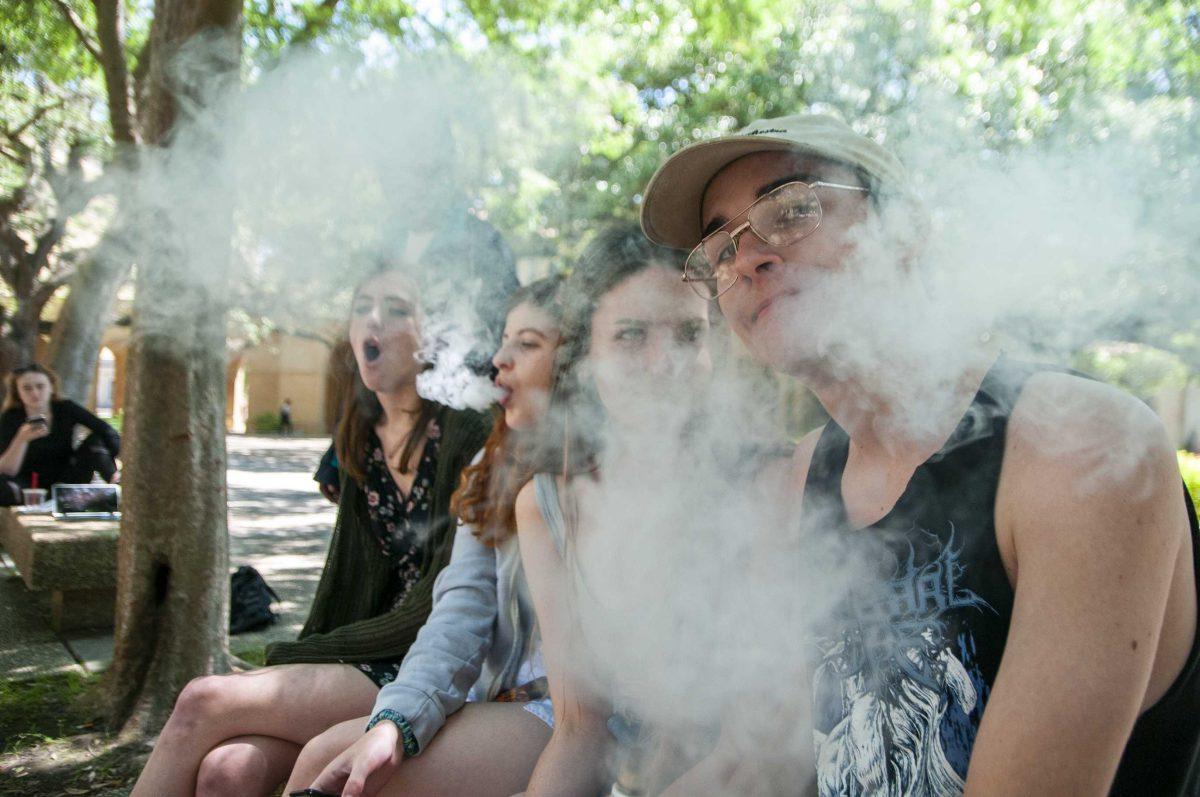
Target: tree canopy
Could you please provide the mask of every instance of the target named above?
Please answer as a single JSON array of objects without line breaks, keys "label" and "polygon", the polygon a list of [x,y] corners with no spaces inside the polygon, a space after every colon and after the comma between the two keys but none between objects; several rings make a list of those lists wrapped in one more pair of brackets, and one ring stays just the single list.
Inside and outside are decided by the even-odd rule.
[{"label": "tree canopy", "polygon": [[[938,123],[982,159],[1043,147],[1070,151],[1126,139],[1152,148],[1158,173],[1171,176],[1170,184],[1142,187],[1147,193],[1181,197],[1189,208],[1197,203],[1200,145],[1196,102],[1200,86],[1200,12],[1185,2],[1132,0],[920,0],[916,1],[642,0],[601,3],[590,0],[467,0],[446,4],[377,0],[248,0],[244,6],[243,74],[249,86],[299,49],[358,51],[366,64],[380,50],[445,53],[482,71],[503,70],[526,107],[488,161],[483,178],[472,189],[477,209],[509,238],[518,252],[567,261],[590,229],[603,219],[634,216],[645,182],[669,152],[707,135],[735,129],[756,118],[810,109],[839,113],[864,132],[902,147]],[[97,56],[96,4],[79,0],[9,1],[0,20],[0,133],[0,197],[46,179],[48,165],[66,166],[70,154],[103,162],[112,156],[114,140],[103,73]],[[123,0],[126,67],[134,77],[133,104],[152,11],[149,4]],[[56,212],[52,191],[36,192],[10,226],[29,247]],[[1175,320],[1165,326],[1148,323],[1111,330],[1167,348],[1188,348],[1197,330]],[[39,278],[49,284],[70,240],[47,261]],[[10,282],[5,299],[10,317],[21,298]],[[23,148],[44,156],[23,159]]]}]

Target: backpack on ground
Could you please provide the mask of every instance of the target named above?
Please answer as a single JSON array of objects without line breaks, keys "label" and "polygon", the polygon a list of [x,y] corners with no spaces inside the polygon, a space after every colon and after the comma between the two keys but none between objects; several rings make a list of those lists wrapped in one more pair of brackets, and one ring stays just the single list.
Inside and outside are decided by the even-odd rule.
[{"label": "backpack on ground", "polygon": [[271,602],[280,600],[278,596],[256,569],[250,566],[242,565],[231,575],[230,604],[230,620],[229,633],[233,635],[265,628],[278,620],[278,616],[271,610]]}]

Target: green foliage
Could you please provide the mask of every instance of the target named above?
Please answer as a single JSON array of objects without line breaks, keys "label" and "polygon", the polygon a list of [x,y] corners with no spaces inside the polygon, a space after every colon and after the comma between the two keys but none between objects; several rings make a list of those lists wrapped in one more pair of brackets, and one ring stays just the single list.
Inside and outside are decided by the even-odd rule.
[{"label": "green foliage", "polygon": [[1179,467],[1186,487],[1199,514],[1200,512],[1200,455],[1192,454],[1185,451],[1178,451]]},{"label": "green foliage", "polygon": [[250,422],[250,428],[257,433],[278,433],[281,429],[281,422],[279,414],[273,412],[265,411],[254,416]]},{"label": "green foliage", "polygon": [[[1184,0],[1057,0],[1037,3],[1024,0],[627,0],[475,0],[433,5],[395,0],[247,0],[244,9],[246,78],[252,82],[290,47],[393,46],[400,52],[447,50],[488,73],[510,64],[513,91],[524,98],[503,122],[477,195],[477,210],[499,228],[519,253],[568,260],[599,222],[635,216],[641,190],[664,157],[684,145],[762,117],[808,109],[838,112],[878,138],[900,143],[920,126],[934,96],[942,125],[973,146],[997,153],[1037,145],[1053,137],[1071,147],[1116,138],[1147,142],[1164,169],[1184,182],[1156,188],[1163,195],[1178,195],[1199,170],[1200,12]],[[58,102],[25,135],[59,143],[84,140],[102,158],[110,146],[100,71],[52,0],[8,3],[0,23],[0,117],[9,128],[46,105]],[[1193,371],[1200,370],[1199,326],[1185,330],[1174,320],[1106,334],[1180,352]],[[151,19],[152,3],[127,3],[128,63],[137,63]],[[0,195],[23,179],[12,158],[0,157]],[[85,0],[65,0],[85,25],[95,24],[91,4]],[[1164,318],[1179,319],[1178,305],[1188,299],[1163,291]]]},{"label": "green foliage", "polygon": [[265,666],[265,645],[254,646],[256,647],[233,649],[231,651],[232,655],[250,664],[258,666]]},{"label": "green foliage", "polygon": [[516,4],[470,0],[466,6],[490,41],[525,60],[529,70],[525,87],[557,136],[579,141],[577,150],[543,150],[537,158],[501,165],[485,196],[489,216],[525,250],[569,252],[600,219],[634,216],[643,186],[668,153],[705,136],[734,129],[756,118],[813,109],[839,112],[864,131],[898,142],[920,121],[921,105],[936,96],[946,130],[958,130],[969,145],[998,151],[1029,146],[1055,134],[1075,145],[1121,135],[1171,134],[1180,142],[1160,149],[1184,171],[1197,149],[1195,95],[1200,73],[1200,15],[1182,3],[1148,4],[1134,0],[1027,2],[1008,0],[831,1],[740,0],[725,3],[672,0],[631,0],[615,4],[574,2]]},{"label": "green foliage", "polygon": [[1166,388],[1183,386],[1188,381],[1188,368],[1176,354],[1148,346],[1134,343],[1104,343],[1090,347],[1078,353],[1074,358],[1073,367],[1107,382],[1143,399],[1147,399]]},{"label": "green foliage", "polygon": [[[80,46],[76,35],[53,4],[44,0],[7,4],[0,17],[0,140],[0,198],[29,180],[30,168],[23,161],[24,153],[40,145],[60,148],[71,144],[82,145],[86,151],[104,152],[108,133],[102,122],[104,91],[98,64]],[[77,10],[87,25],[91,23],[91,4],[76,2]]]}]

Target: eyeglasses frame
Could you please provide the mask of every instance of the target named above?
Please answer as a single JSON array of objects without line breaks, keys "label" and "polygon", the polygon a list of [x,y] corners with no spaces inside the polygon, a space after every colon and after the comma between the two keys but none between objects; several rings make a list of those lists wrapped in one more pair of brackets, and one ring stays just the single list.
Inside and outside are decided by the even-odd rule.
[{"label": "eyeglasses frame", "polygon": [[748,217],[731,232],[719,228],[703,237],[684,260],[682,281],[689,284],[695,292],[703,298],[713,302],[730,289],[741,278],[737,273],[733,280],[725,287],[711,296],[704,295],[693,283],[716,281],[716,277],[704,279],[690,278],[687,273],[687,264],[695,253],[703,248],[706,242],[720,233],[728,234],[736,256],[739,238],[747,229],[751,230],[769,245],[791,245],[813,234],[819,227],[824,215],[824,210],[815,189],[819,187],[835,188],[869,194],[871,189],[867,187],[820,181],[810,183],[800,180],[794,180],[778,186],[767,193],[759,197],[733,216],[734,219],[747,214],[758,204],[778,192],[793,185],[804,185],[816,196],[820,213],[817,223],[809,230],[795,239],[783,244],[773,244],[762,237],[758,231],[754,229]]}]

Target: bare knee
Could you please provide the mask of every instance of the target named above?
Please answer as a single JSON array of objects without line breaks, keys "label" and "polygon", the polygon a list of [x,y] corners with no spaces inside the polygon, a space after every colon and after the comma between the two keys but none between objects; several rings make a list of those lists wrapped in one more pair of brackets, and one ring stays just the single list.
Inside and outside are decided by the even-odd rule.
[{"label": "bare knee", "polygon": [[249,787],[268,766],[262,753],[250,745],[222,745],[210,751],[203,760],[197,775],[196,797],[221,797],[243,795],[253,793]]},{"label": "bare knee", "polygon": [[230,708],[230,690],[229,676],[211,675],[192,679],[179,694],[168,723],[169,729],[185,732],[226,713]]}]

